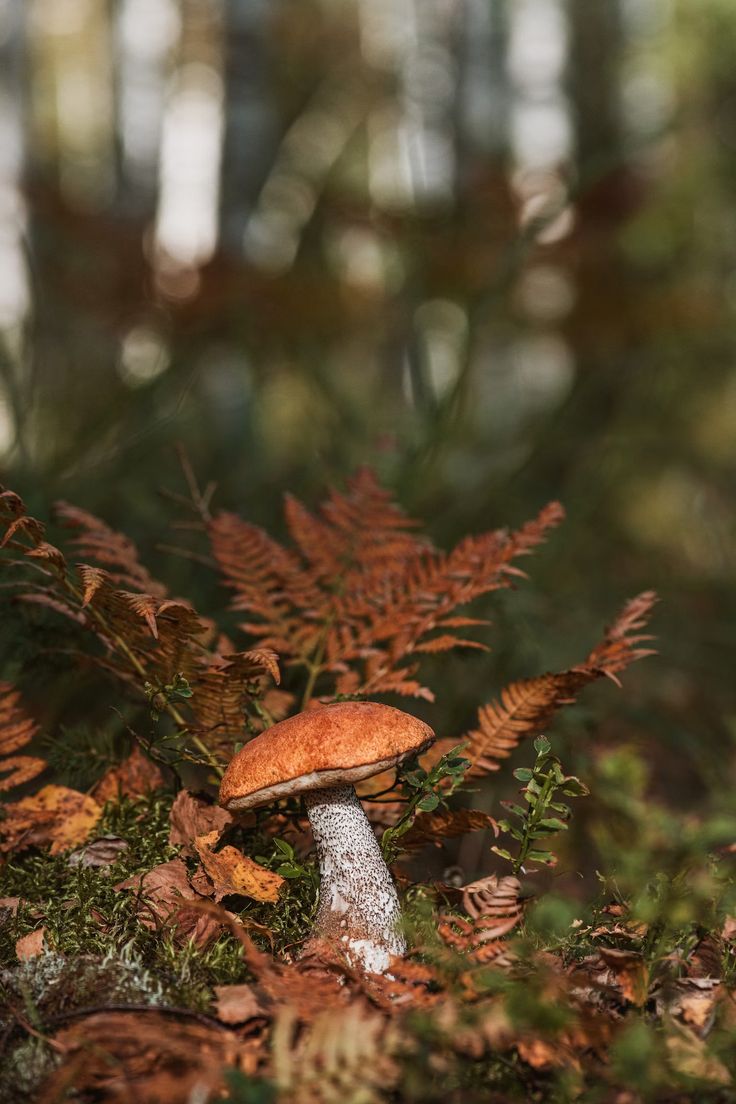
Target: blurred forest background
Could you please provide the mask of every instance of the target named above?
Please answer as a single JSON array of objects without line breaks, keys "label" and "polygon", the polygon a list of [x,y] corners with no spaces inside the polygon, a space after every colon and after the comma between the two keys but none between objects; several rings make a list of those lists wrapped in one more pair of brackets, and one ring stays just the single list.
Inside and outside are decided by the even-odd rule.
[{"label": "blurred forest background", "polygon": [[[506,681],[579,661],[624,599],[652,585],[663,597],[654,624],[660,654],[626,674],[626,693],[597,687],[549,733],[568,766],[586,778],[597,749],[637,747],[660,795],[696,809],[719,783],[736,784],[733,654],[736,641],[736,498],[736,8],[730,0],[73,0],[0,0],[0,474],[42,518],[57,497],[76,502],[133,536],[150,567],[206,613],[224,609],[227,597],[205,565],[162,548],[183,543],[180,509],[160,492],[185,490],[174,446],[181,441],[200,480],[218,482],[216,502],[283,536],[282,493],[288,489],[312,505],[362,464],[369,464],[443,547],[467,533],[523,521],[553,497],[565,503],[569,520],[528,565],[533,580],[488,601],[490,655],[462,654],[441,660],[437,706],[420,708],[444,735],[460,734]],[[109,699],[91,705],[46,637],[51,616],[4,606],[2,673],[18,678],[52,730],[73,722],[117,724]],[[49,680],[27,662],[42,635],[59,678]]]}]

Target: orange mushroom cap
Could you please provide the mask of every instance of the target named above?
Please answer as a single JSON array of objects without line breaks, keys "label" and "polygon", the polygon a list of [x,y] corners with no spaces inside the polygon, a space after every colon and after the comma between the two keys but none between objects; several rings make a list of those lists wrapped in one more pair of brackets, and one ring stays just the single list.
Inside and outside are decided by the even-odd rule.
[{"label": "orange mushroom cap", "polygon": [[289,795],[356,782],[396,765],[409,756],[423,751],[435,741],[435,734],[427,724],[399,709],[375,702],[352,701],[331,704],[308,710],[276,724],[244,746],[232,759],[222,779],[219,798],[220,804],[232,811],[249,809]]}]

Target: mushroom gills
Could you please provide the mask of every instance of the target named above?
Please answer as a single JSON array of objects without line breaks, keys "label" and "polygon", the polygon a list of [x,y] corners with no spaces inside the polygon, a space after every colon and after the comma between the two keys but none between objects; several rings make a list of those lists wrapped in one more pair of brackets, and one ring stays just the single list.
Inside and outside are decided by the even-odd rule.
[{"label": "mushroom gills", "polygon": [[385,973],[393,956],[406,953],[406,943],[400,927],[401,911],[397,893],[374,833],[352,785],[348,784],[306,792],[304,798],[315,841],[320,867],[319,905],[314,932],[342,948],[350,965],[375,973]]}]

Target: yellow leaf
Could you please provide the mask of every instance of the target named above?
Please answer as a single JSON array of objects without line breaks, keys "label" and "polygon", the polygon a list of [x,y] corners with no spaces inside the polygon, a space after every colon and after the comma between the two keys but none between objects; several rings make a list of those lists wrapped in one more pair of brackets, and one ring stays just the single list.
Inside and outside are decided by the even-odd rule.
[{"label": "yellow leaf", "polygon": [[261,902],[277,902],[285,879],[279,875],[264,868],[231,846],[224,846],[217,854],[212,850],[221,834],[217,830],[200,836],[195,839],[195,846],[206,872],[214,884],[214,897],[218,902],[222,897],[232,894],[246,896]]},{"label": "yellow leaf", "polygon": [[6,851],[32,846],[42,847],[50,844],[51,855],[59,854],[86,841],[99,819],[102,810],[96,801],[89,796],[63,786],[47,785],[36,794],[6,806],[6,816],[0,828],[5,839],[0,849]]}]

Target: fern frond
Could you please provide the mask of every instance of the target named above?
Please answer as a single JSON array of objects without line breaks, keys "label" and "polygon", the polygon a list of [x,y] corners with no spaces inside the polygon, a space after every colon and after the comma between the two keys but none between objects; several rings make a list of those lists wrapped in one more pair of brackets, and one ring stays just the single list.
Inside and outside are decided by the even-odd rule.
[{"label": "fern frond", "polygon": [[468,955],[481,964],[499,958],[506,948],[502,940],[521,920],[523,913],[523,904],[519,899],[521,885],[514,876],[499,877],[491,875],[481,880],[470,884],[462,888],[462,906],[466,913],[466,917],[447,912],[440,915],[439,932],[442,938],[452,949]]},{"label": "fern frond", "polygon": [[[213,764],[213,751],[227,760],[235,742],[244,739],[250,722],[246,710],[254,698],[267,690],[269,680],[279,683],[278,656],[268,647],[236,653],[226,640],[213,647],[214,625],[199,616],[188,603],[166,597],[166,592],[140,563],[134,544],[88,513],[63,503],[56,509],[61,520],[80,534],[74,541],[76,548],[96,561],[70,567],[62,552],[45,542],[43,525],[28,516],[21,498],[10,491],[0,495],[0,522],[5,520],[7,542],[27,558],[5,559],[5,566],[21,570],[30,558],[46,579],[42,583],[20,578],[20,600],[39,604],[67,616],[95,637],[104,651],[87,658],[142,695],[164,694],[164,707],[184,735],[188,729]],[[180,709],[166,695],[167,689],[182,682],[190,688]],[[26,764],[15,764],[17,771],[28,769]]]},{"label": "fern frond", "polygon": [[25,713],[19,692],[9,683],[0,682],[0,776],[0,791],[6,791],[33,779],[47,767],[45,760],[33,756],[12,754],[28,745],[38,732],[38,725]]},{"label": "fern frond", "polygon": [[400,1068],[397,1060],[410,1043],[395,1023],[363,1002],[354,1001],[343,1008],[326,1010],[318,1014],[305,1029],[300,1029],[298,1017],[288,1006],[277,1014],[273,1030],[273,1055],[274,1077],[283,1104],[334,1104],[338,1101],[360,1100],[361,1104],[382,1104],[398,1080]]},{"label": "fern frond", "polygon": [[379,485],[373,473],[363,468],[349,483],[345,494],[333,491],[314,515],[291,495],[285,502],[286,523],[296,549],[286,549],[257,528],[227,513],[216,516],[208,526],[213,552],[227,585],[236,592],[231,608],[250,614],[239,628],[281,654],[285,662],[308,669],[310,689],[321,678],[320,697],[344,693],[373,694],[395,693],[432,700],[432,693],[415,675],[418,670],[413,658],[461,647],[484,648],[483,644],[460,636],[455,630],[482,623],[455,611],[483,594],[508,585],[521,573],[512,561],[529,553],[562,518],[562,508],[555,502],[515,533],[500,530],[467,538],[449,553],[440,552],[415,534],[416,525]]},{"label": "fern frond", "polygon": [[410,828],[401,839],[400,844],[402,851],[415,852],[428,845],[441,846],[446,840],[456,838],[469,832],[490,829],[498,836],[498,826],[496,820],[489,814],[483,811],[463,808],[457,809],[439,808],[431,813],[419,813]]},{"label": "fern frond", "polygon": [[499,769],[502,760],[508,757],[522,739],[538,735],[545,729],[556,712],[564,706],[574,702],[577,694],[584,686],[602,677],[611,677],[618,683],[617,674],[631,663],[653,653],[653,649],[639,646],[653,638],[638,631],[646,625],[649,613],[657,600],[655,592],[646,591],[628,602],[583,663],[568,670],[516,681],[501,691],[500,699],[480,708],[477,727],[467,735],[468,745],[464,753],[471,761],[468,776],[477,776]]},{"label": "fern frond", "polygon": [[136,546],[130,538],[113,529],[91,513],[63,501],[55,503],[54,513],[60,523],[77,534],[71,542],[79,556],[95,565],[104,565],[109,572],[111,580],[116,586],[154,595],[160,598],[166,597],[166,588],[151,576],[147,569],[141,564]]}]

